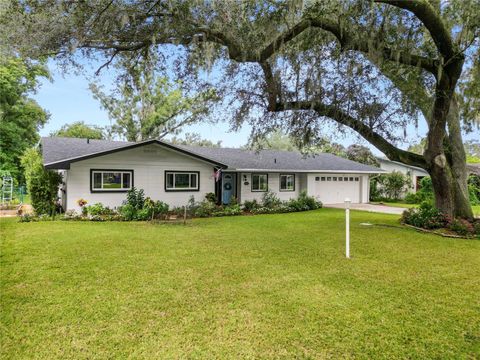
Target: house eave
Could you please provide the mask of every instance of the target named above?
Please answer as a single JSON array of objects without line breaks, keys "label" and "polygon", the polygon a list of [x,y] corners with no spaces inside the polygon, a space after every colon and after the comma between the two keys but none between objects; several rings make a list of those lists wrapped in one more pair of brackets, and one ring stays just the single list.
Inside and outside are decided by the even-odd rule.
[{"label": "house eave", "polygon": [[296,173],[340,173],[363,174],[373,174],[386,173],[386,171],[381,169],[377,170],[359,171],[361,170],[327,170],[315,169],[309,170],[287,169],[247,169],[249,168],[241,169],[243,168],[236,169],[228,168],[224,171],[241,172],[280,172],[287,173],[285,172]]}]

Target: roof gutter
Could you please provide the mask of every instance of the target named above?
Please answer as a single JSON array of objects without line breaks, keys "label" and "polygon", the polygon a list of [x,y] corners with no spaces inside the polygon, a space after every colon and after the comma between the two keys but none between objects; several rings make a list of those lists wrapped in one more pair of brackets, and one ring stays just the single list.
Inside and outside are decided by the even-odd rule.
[{"label": "roof gutter", "polygon": [[358,170],[306,170],[284,169],[230,169],[230,168],[226,171],[241,172],[280,172],[303,173],[345,173],[368,174],[373,174],[386,173],[386,171],[382,169],[374,170],[362,170],[364,171]]}]

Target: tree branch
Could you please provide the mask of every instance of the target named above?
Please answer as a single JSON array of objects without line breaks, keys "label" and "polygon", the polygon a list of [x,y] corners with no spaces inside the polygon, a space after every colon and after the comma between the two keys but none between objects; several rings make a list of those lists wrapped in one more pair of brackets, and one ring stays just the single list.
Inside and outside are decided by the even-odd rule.
[{"label": "tree branch", "polygon": [[[261,62],[265,62],[269,58],[284,44],[290,41],[305,31],[310,28],[318,28],[328,32],[335,36],[343,49],[359,51],[365,53],[369,53],[371,49],[371,45],[369,45],[368,41],[359,39],[345,29],[341,29],[339,25],[331,21],[317,18],[309,18],[301,21],[294,26],[289,30],[280,35],[260,52],[259,58],[253,60]],[[397,61],[405,65],[414,66],[420,66],[420,67],[436,76],[437,74],[437,65],[436,60],[422,56],[413,54],[406,51],[395,51],[384,45],[377,42],[373,44],[386,60],[397,62]]]},{"label": "tree branch", "polygon": [[363,123],[334,106],[317,102],[303,101],[296,101],[292,102],[277,102],[273,108],[273,111],[278,112],[289,110],[314,110],[318,115],[330,118],[343,125],[347,126],[355,131],[385,154],[391,160],[401,162],[416,167],[426,168],[426,162],[423,156],[418,154],[403,150],[398,148],[386,140],[379,134]]},{"label": "tree branch", "polygon": [[376,2],[391,5],[406,10],[414,14],[423,24],[429,32],[437,48],[444,58],[448,59],[452,58],[455,54],[453,42],[450,34],[446,26],[431,4],[425,0],[373,0]]}]

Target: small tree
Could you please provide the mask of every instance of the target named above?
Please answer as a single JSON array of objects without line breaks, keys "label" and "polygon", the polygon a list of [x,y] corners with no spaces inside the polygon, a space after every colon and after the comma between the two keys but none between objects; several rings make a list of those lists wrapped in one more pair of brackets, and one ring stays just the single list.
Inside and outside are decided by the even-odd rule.
[{"label": "small tree", "polygon": [[78,121],[73,123],[64,125],[58,130],[51,133],[50,136],[65,137],[77,138],[100,139],[104,139],[104,132],[102,128],[95,125],[90,125],[86,124],[82,121]]},{"label": "small tree", "polygon": [[396,171],[391,172],[393,173],[384,174],[372,179],[371,184],[371,190],[372,188],[371,196],[372,200],[376,200],[384,198],[390,200],[397,200],[401,198],[402,194],[406,189],[409,183],[408,178],[400,172]]},{"label": "small tree", "polygon": [[42,158],[39,152],[34,147],[26,150],[21,159],[21,164],[24,169],[27,186],[27,188],[30,194],[33,208],[38,215],[48,214],[54,216],[56,209],[56,202],[58,195],[58,188],[62,181],[62,177],[59,173],[49,170],[44,169],[42,162]]}]

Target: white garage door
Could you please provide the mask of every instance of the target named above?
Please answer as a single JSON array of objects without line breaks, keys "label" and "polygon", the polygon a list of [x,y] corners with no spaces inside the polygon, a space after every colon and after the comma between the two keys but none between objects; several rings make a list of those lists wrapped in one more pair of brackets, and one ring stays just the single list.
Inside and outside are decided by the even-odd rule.
[{"label": "white garage door", "polygon": [[361,177],[348,175],[339,176],[321,175],[316,175],[315,178],[315,188],[314,186],[316,196],[325,204],[343,203],[346,197],[351,199],[352,203],[360,203]]}]

